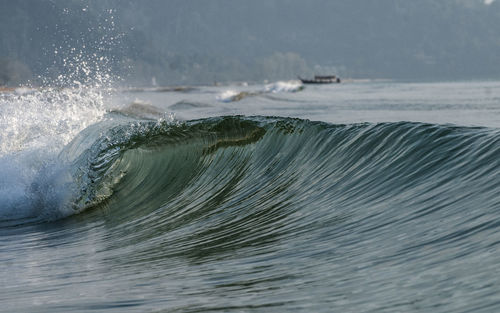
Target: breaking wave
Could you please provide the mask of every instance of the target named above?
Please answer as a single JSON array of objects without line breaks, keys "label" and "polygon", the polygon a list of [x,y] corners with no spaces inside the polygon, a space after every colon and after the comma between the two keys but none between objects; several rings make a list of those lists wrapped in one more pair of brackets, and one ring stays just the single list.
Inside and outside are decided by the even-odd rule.
[{"label": "breaking wave", "polygon": [[[413,219],[425,214],[449,211],[454,214],[468,209],[473,202],[483,210],[494,209],[500,202],[496,189],[499,183],[492,179],[500,170],[498,143],[500,136],[496,130],[413,123],[396,123],[337,125],[295,119],[233,116],[183,122],[139,120],[111,112],[111,117],[84,130],[49,164],[44,164],[31,179],[17,175],[19,165],[12,161],[2,163],[4,177],[15,177],[2,183],[2,220],[25,218],[19,211],[39,214],[40,219],[56,219],[97,206],[106,201],[117,210],[132,212],[138,207],[145,207],[149,211],[168,209],[175,212],[196,210],[184,206],[208,205],[214,198],[213,211],[233,206],[236,215],[239,210],[261,210],[286,202],[290,210],[305,210],[311,206],[326,213],[330,210],[353,214],[381,215],[377,219],[386,220],[392,213],[397,220]],[[406,207],[402,212],[395,213],[401,207]],[[186,199],[195,199],[187,205]]]}]

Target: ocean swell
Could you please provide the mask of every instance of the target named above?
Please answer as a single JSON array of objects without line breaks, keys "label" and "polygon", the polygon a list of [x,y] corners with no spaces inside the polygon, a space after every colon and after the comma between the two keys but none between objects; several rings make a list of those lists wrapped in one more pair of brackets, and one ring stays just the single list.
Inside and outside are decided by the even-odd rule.
[{"label": "ocean swell", "polygon": [[[168,303],[172,307],[188,306],[191,311],[208,309],[205,304],[192,304],[192,290],[210,296],[214,303],[240,309],[281,307],[303,308],[296,299],[308,298],[313,312],[333,305],[347,311],[365,311],[367,306],[429,310],[444,299],[438,292],[445,292],[452,308],[472,311],[484,304],[472,294],[465,297],[456,288],[470,289],[469,282],[493,285],[498,258],[494,248],[498,244],[499,213],[500,132],[495,129],[404,122],[392,123],[331,124],[291,118],[229,116],[179,122],[135,118],[114,111],[77,135],[59,154],[57,161],[36,169],[35,179],[19,177],[19,183],[0,182],[3,211],[1,226],[9,226],[30,223],[36,227],[2,228],[5,232],[27,229],[62,241],[72,248],[65,257],[70,263],[81,248],[73,244],[84,233],[83,241],[93,238],[88,246],[99,267],[94,278],[100,280],[104,269],[114,274],[113,286],[127,294],[135,283],[127,276],[137,272],[149,275],[141,281],[155,286],[166,281],[173,282],[167,287],[177,296]],[[228,292],[242,300],[236,305],[226,297]],[[482,267],[469,267],[470,263],[479,261]],[[415,294],[415,288],[423,288],[424,295]],[[163,299],[165,292],[161,292],[152,299]],[[11,212],[4,210],[9,200]],[[12,164],[12,176],[18,171]],[[262,299],[256,304],[254,294]]]}]

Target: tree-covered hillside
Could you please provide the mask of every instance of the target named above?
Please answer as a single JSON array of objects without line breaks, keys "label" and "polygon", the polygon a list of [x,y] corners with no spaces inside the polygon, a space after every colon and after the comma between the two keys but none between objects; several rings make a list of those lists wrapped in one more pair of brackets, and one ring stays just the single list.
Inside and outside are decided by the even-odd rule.
[{"label": "tree-covered hillside", "polygon": [[153,76],[159,84],[210,83],[217,81],[241,80],[252,81],[294,78],[298,75],[327,74],[334,72],[342,76],[378,78],[429,79],[463,79],[500,78],[500,2],[496,1],[488,5],[482,0],[421,0],[417,1],[395,0],[251,0],[168,0],[131,1],[117,0],[96,1],[30,0],[16,1],[0,0],[0,84],[18,84],[30,79],[36,82],[39,76],[52,77],[71,69],[67,62],[85,60],[97,68],[102,56],[106,62],[100,66],[112,69],[129,82],[150,83]]}]

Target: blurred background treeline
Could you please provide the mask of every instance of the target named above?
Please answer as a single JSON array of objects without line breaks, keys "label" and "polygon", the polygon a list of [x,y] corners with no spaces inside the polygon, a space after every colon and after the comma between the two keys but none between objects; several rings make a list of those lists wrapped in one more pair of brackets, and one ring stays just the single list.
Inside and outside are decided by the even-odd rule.
[{"label": "blurred background treeline", "polygon": [[460,79],[500,79],[500,2],[484,0],[254,0],[167,0],[130,1],[122,0],[82,1],[78,0],[0,0],[0,85],[41,84],[42,78],[54,78],[68,71],[82,70],[73,64],[86,61],[92,70],[81,75],[92,75],[92,71],[105,68],[122,77],[123,81],[130,84],[210,84],[214,82],[295,79],[297,75],[308,76],[315,74],[337,74],[343,77],[425,80]]}]

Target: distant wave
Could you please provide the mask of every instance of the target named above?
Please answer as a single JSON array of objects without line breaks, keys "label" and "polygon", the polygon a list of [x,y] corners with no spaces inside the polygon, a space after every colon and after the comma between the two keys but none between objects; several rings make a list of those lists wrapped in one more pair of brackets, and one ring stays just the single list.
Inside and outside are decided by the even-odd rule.
[{"label": "distant wave", "polygon": [[182,109],[193,109],[202,108],[213,107],[209,104],[199,102],[185,101],[179,101],[170,106],[169,105],[169,109],[175,110]]},{"label": "distant wave", "polygon": [[272,93],[293,92],[297,92],[303,90],[304,88],[303,84],[299,81],[277,81],[279,82],[272,83],[265,86],[264,90],[256,91],[244,91],[226,90],[217,96],[217,100],[223,102],[234,102],[239,101],[246,98],[266,94]]},{"label": "distant wave", "polygon": [[227,90],[217,95],[216,99],[221,102],[232,102],[239,101],[243,99],[251,96],[255,96],[261,93],[259,92],[249,92],[243,91]]},{"label": "distant wave", "polygon": [[129,92],[191,92],[195,90],[196,90],[196,88],[192,86],[166,86],[162,87],[136,87],[124,89],[124,91]]},{"label": "distant wave", "polygon": [[278,81],[278,82],[266,85],[266,92],[278,93],[283,92],[296,92],[300,91],[304,89],[304,85],[299,81]]}]

